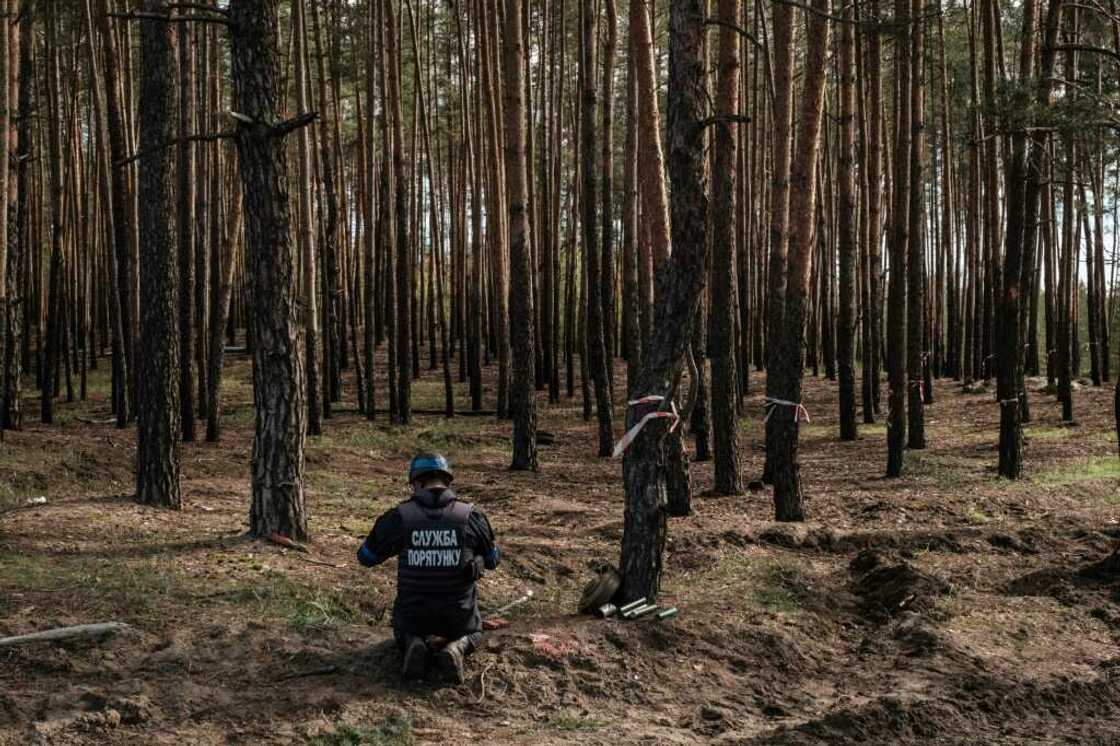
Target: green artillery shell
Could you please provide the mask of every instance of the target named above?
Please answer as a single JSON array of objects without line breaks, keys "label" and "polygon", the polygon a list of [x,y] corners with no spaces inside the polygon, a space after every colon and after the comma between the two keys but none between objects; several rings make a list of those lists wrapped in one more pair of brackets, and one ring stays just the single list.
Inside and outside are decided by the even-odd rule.
[{"label": "green artillery shell", "polygon": [[655,604],[646,604],[630,611],[627,618],[632,619],[638,618],[658,608]]},{"label": "green artillery shell", "polygon": [[633,610],[646,604],[646,598],[643,597],[630,603],[626,604],[619,608],[619,612],[624,616]]},{"label": "green artillery shell", "polygon": [[678,614],[678,609],[675,607],[670,607],[659,612],[656,617],[659,621],[667,619],[674,617]]}]

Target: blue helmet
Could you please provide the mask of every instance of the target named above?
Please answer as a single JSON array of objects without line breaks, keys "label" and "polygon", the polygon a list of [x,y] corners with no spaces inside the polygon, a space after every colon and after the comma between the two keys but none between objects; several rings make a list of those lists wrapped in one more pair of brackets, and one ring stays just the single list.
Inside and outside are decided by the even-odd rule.
[{"label": "blue helmet", "polygon": [[442,454],[421,454],[412,458],[409,467],[409,483],[413,482],[427,475],[435,473],[442,475],[449,485],[453,478],[453,474],[448,460]]}]

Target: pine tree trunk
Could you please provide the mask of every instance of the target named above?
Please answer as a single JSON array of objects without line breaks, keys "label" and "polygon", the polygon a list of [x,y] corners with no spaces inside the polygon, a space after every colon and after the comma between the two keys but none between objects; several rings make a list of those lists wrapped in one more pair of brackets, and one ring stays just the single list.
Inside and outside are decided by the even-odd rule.
[{"label": "pine tree trunk", "polygon": [[136,335],[139,319],[134,311],[136,307],[135,294],[137,271],[133,249],[133,232],[136,200],[135,194],[130,187],[130,167],[119,165],[128,155],[127,137],[129,130],[125,122],[118,87],[118,59],[115,35],[110,23],[108,0],[97,0],[97,9],[94,13],[104,48],[104,76],[109,148],[111,160],[113,250],[116,254],[117,275],[114,279],[115,293],[113,300],[120,309],[127,397],[126,408],[127,418],[131,419],[134,412],[137,382]]},{"label": "pine tree trunk", "polygon": [[[785,311],[787,282],[787,264],[789,245],[789,217],[791,153],[793,141],[793,85],[794,63],[793,11],[791,6],[781,2],[773,4],[772,19],[774,96],[772,107],[773,114],[768,281],[767,296],[766,346],[767,361],[766,398],[778,397],[775,378],[772,374],[778,366],[778,343],[784,333],[783,316]],[[773,484],[774,459],[779,447],[776,437],[776,420],[772,417],[765,420],[765,460],[762,481]]]},{"label": "pine tree trunk", "polygon": [[807,17],[806,57],[798,123],[797,149],[791,164],[790,187],[788,271],[782,332],[776,341],[777,353],[774,366],[768,373],[768,382],[773,379],[773,393],[769,395],[769,423],[773,423],[775,451],[771,458],[776,521],[799,521],[804,519],[803,496],[798,455],[800,408],[802,393],[802,351],[806,313],[809,302],[811,258],[813,249],[812,224],[816,213],[817,189],[816,169],[824,104],[825,77],[829,34],[828,20],[819,14],[828,12],[828,0],[814,0],[813,7],[816,11]]},{"label": "pine tree trunk", "polygon": [[63,192],[62,184],[60,119],[62,115],[57,36],[57,8],[54,0],[50,0],[51,4],[46,14],[47,100],[48,131],[47,135],[49,175],[50,248],[46,302],[40,305],[46,310],[46,333],[40,348],[40,419],[43,424],[53,424],[53,402],[58,384],[60,363],[69,363],[63,348],[65,341],[65,305],[63,282]]},{"label": "pine tree trunk", "polygon": [[209,369],[208,376],[207,432],[206,437],[207,442],[219,442],[221,435],[222,384],[225,349],[224,330],[229,320],[234,281],[234,274],[239,264],[243,216],[243,199],[234,199],[230,205],[225,228],[220,236],[221,240],[214,243],[217,250],[212,258],[212,267],[218,274],[212,278],[212,307],[208,362]]},{"label": "pine tree trunk", "polygon": [[[881,408],[880,384],[882,363],[882,268],[881,251],[883,198],[881,186],[883,138],[882,117],[881,38],[879,30],[872,25],[867,31],[867,84],[870,89],[867,118],[868,144],[867,177],[868,225],[865,232],[868,257],[868,303],[864,313],[867,317],[864,344],[868,347],[867,364],[863,372],[865,393],[864,422],[870,425]],[[879,23],[879,0],[870,0],[870,24]]]},{"label": "pine tree trunk", "polygon": [[[670,5],[670,33],[668,166],[674,188],[672,199],[672,240],[676,250],[659,268],[653,334],[636,388],[641,394],[672,397],[691,337],[695,311],[707,277],[708,259],[705,232],[707,201],[704,180],[703,132],[699,125],[705,104],[703,54],[703,4],[701,0],[680,0]],[[650,419],[626,452],[622,468],[626,497],[620,567],[622,576],[621,601],[657,598],[666,533],[666,492],[662,443],[669,429],[669,418]],[[627,427],[632,427],[651,410],[649,405],[628,408]]]},{"label": "pine tree trunk", "polygon": [[244,202],[248,278],[252,303],[255,427],[251,465],[252,499],[249,530],[256,536],[268,536],[272,531],[299,541],[307,537],[307,517],[304,500],[303,477],[307,411],[304,363],[298,295],[299,258],[293,245],[288,184],[288,166],[282,131],[276,129],[280,107],[278,36],[278,0],[231,0],[231,55],[236,111],[252,121],[239,123],[236,137]]},{"label": "pine tree trunk", "polygon": [[505,124],[505,157],[509,218],[511,285],[512,289],[510,315],[513,360],[510,396],[510,413],[513,420],[512,457],[511,470],[537,470],[534,341],[534,316],[532,290],[532,271],[525,143],[524,57],[521,0],[505,0],[505,21],[503,81]]},{"label": "pine tree trunk", "polygon": [[586,309],[585,338],[589,376],[594,385],[599,439],[598,456],[603,457],[610,456],[613,448],[611,389],[604,328],[601,275],[596,209],[597,205],[597,182],[595,127],[595,114],[597,106],[595,79],[595,18],[593,9],[581,6],[581,38],[580,71],[582,95],[581,120],[581,162],[582,184],[581,191],[583,252],[587,269],[584,301]]},{"label": "pine tree trunk", "polygon": [[[736,402],[737,377],[735,347],[735,305],[727,300],[735,297],[736,257],[734,222],[736,211],[735,195],[738,134],[737,127],[729,122],[719,122],[714,127],[714,158],[711,213],[712,297],[718,300],[711,305],[711,334],[709,338],[711,373],[712,427],[714,445],[714,490],[719,495],[736,495],[742,492],[738,446],[739,432]],[[727,25],[719,30],[719,58],[715,104],[717,116],[737,114],[740,70],[739,34]],[[718,19],[732,26],[739,24],[740,0],[719,0]]]},{"label": "pine tree trunk", "polygon": [[311,3],[318,76],[318,105],[324,125],[321,129],[320,150],[322,169],[324,213],[320,230],[320,242],[324,264],[323,292],[324,302],[323,318],[326,384],[322,399],[323,418],[333,417],[332,404],[341,398],[341,363],[344,347],[342,313],[343,289],[338,255],[339,213],[334,154],[338,145],[336,123],[337,111],[331,111],[331,103],[327,91],[327,78],[318,3]]},{"label": "pine tree trunk", "polygon": [[[4,439],[6,421],[5,390],[6,352],[10,330],[8,321],[9,311],[8,252],[14,250],[14,241],[9,240],[9,232],[14,229],[9,218],[11,188],[10,184],[11,176],[11,107],[12,79],[10,67],[12,60],[11,50],[12,38],[16,35],[14,22],[6,22],[0,30],[0,157],[3,161],[0,165],[0,442]],[[1,0],[0,8],[6,19],[13,5],[7,0]]]},{"label": "pine tree trunk", "polygon": [[604,351],[609,383],[613,389],[613,362],[618,350],[615,289],[614,235],[613,138],[615,56],[617,44],[617,14],[614,0],[602,0],[607,20],[603,46],[602,85],[601,91],[602,107],[601,157],[602,184],[600,216],[601,232],[600,290]]},{"label": "pine tree trunk", "polygon": [[911,105],[911,36],[913,22],[909,0],[895,0],[895,15],[897,28],[896,55],[895,135],[892,221],[893,225],[890,246],[890,271],[888,297],[888,337],[887,348],[889,387],[888,418],[888,458],[886,477],[897,477],[902,474],[903,450],[906,439],[907,372],[906,359],[907,331],[907,270],[910,218],[910,195]]},{"label": "pine tree trunk", "polygon": [[383,0],[385,39],[385,54],[386,102],[392,135],[392,144],[390,158],[394,200],[393,206],[395,285],[396,297],[395,322],[397,389],[396,423],[404,425],[411,423],[411,384],[413,369],[410,353],[412,342],[412,265],[409,238],[409,213],[403,150],[403,121],[400,82],[400,71],[396,14],[393,0]]},{"label": "pine tree trunk", "polygon": [[[297,134],[297,183],[299,191],[299,228],[298,241],[301,258],[301,283],[303,310],[306,325],[305,340],[307,396],[307,430],[309,435],[320,435],[322,430],[320,342],[318,300],[318,278],[314,227],[316,219],[312,197],[313,183],[311,128],[303,126]],[[293,6],[293,54],[297,113],[301,114],[309,111],[306,16],[303,0],[295,0]]]},{"label": "pine tree trunk", "polygon": [[640,326],[641,307],[639,271],[639,245],[640,239],[638,167],[637,149],[638,145],[637,96],[636,68],[631,54],[627,67],[626,109],[627,115],[626,138],[622,165],[624,173],[622,221],[623,225],[623,307],[622,311],[624,347],[627,364],[627,399],[637,398],[635,387],[641,367],[644,339]]},{"label": "pine tree trunk", "polygon": [[[1007,225],[1005,234],[1004,271],[997,346],[997,397],[1000,408],[999,474],[1014,480],[1021,475],[1023,439],[1019,389],[1022,361],[1022,324],[1021,311],[1026,230],[1028,201],[1027,188],[1027,132],[1017,127],[1011,134],[1011,159],[1006,171],[1005,193],[1007,197]],[[1035,19],[1035,0],[1025,0],[1023,7],[1023,37],[1019,74],[1021,82],[1026,83],[1033,75]],[[1027,103],[1028,89],[1019,93],[1021,103]]]},{"label": "pine tree trunk", "polygon": [[195,438],[194,366],[193,354],[195,274],[194,260],[195,244],[195,160],[193,147],[187,139],[194,131],[195,98],[194,71],[195,60],[193,36],[188,22],[178,22],[176,26],[178,53],[178,156],[177,169],[178,197],[177,227],[179,287],[178,285],[179,385],[180,423],[183,442],[193,442]]},{"label": "pine tree trunk", "polygon": [[[638,107],[638,154],[639,181],[641,185],[641,210],[644,224],[648,227],[650,241],[643,243],[649,247],[654,269],[658,268],[669,255],[670,238],[669,204],[665,179],[665,162],[662,148],[659,98],[649,11],[650,0],[630,0],[629,28],[631,53],[634,57]],[[642,298],[643,307],[648,306],[648,301]]]},{"label": "pine tree trunk", "polygon": [[2,385],[0,392],[0,428],[18,430],[22,428],[22,380],[24,369],[25,350],[28,340],[25,325],[26,318],[27,288],[21,281],[25,259],[30,253],[30,231],[31,211],[29,162],[22,155],[29,152],[31,145],[31,91],[33,76],[31,64],[32,13],[22,13],[18,25],[18,125],[16,147],[16,193],[14,203],[14,211],[10,208],[6,217],[10,222],[14,212],[14,226],[9,226],[6,281],[7,313],[4,321],[6,328],[4,335]]},{"label": "pine tree trunk", "polygon": [[[924,210],[924,28],[923,7],[920,0],[914,0],[911,12],[913,20],[910,47],[910,121],[906,124],[911,130],[909,154],[902,156],[910,159],[910,186],[907,273],[907,378],[906,389],[908,400],[907,448],[924,449],[926,445],[924,413],[923,378],[927,359],[925,306],[926,298]],[[901,96],[908,95],[903,90]]]},{"label": "pine tree trunk", "polygon": [[[853,23],[842,23],[840,29],[839,58],[840,133],[838,178],[839,182],[839,228],[838,232],[839,274],[838,298],[840,303],[838,322],[839,408],[840,438],[844,440],[855,440],[857,436],[854,359],[855,337],[855,303],[856,289],[855,278],[857,257],[855,171],[855,65],[854,32]],[[854,10],[846,8],[845,14],[849,21],[854,20]]]},{"label": "pine tree trunk", "polygon": [[[139,163],[140,189],[145,198],[139,201],[142,252],[139,267],[142,314],[140,331],[141,369],[137,376],[137,501],[177,509],[182,507],[180,481],[178,341],[176,330],[176,300],[178,268],[170,221],[173,210],[171,176],[171,153],[166,144],[172,140],[172,77],[174,69],[171,27],[166,21],[140,20],[141,69],[139,95],[140,116]],[[166,14],[166,0],[146,0],[142,6],[145,11]]]},{"label": "pine tree trunk", "polygon": [[[214,208],[210,200],[217,201],[217,195],[212,192],[211,170],[220,167],[212,156],[218,149],[203,143],[199,146],[196,169],[198,176],[194,208],[196,227],[194,254],[195,293],[194,300],[194,360],[197,384],[197,415],[206,419],[209,398],[207,368],[209,313],[208,303],[210,274],[209,270],[212,212]],[[192,76],[197,90],[198,107],[195,129],[211,131],[219,129],[212,123],[211,65],[215,59],[210,52],[212,27],[204,25],[197,30],[196,73]]]}]

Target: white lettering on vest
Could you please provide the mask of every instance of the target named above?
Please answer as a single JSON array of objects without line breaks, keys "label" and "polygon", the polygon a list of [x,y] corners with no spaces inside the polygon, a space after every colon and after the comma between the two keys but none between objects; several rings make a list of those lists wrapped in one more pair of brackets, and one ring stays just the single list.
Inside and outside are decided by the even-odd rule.
[{"label": "white lettering on vest", "polygon": [[420,549],[409,549],[405,555],[406,564],[412,567],[458,567],[460,562],[461,550],[457,549],[424,550]]},{"label": "white lettering on vest", "polygon": [[442,529],[438,530],[413,530],[411,537],[411,543],[413,547],[456,547],[459,545],[458,538],[458,532],[453,529]]}]

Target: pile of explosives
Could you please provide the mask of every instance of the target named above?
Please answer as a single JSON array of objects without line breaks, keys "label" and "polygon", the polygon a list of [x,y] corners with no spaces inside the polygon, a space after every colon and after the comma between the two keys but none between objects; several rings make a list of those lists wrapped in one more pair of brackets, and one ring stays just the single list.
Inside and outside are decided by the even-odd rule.
[{"label": "pile of explosives", "polygon": [[678,609],[674,607],[662,608],[654,604],[647,603],[647,599],[644,597],[620,607],[610,603],[603,604],[596,609],[595,615],[601,618],[608,618],[618,615],[621,619],[634,620],[655,612],[655,618],[660,621],[674,617],[678,614]]},{"label": "pile of explosives", "polygon": [[643,597],[627,604],[618,606],[611,602],[620,588],[621,579],[617,571],[612,567],[606,566],[585,587],[580,603],[579,609],[581,613],[589,613],[604,619],[616,617],[627,620],[636,620],[654,614],[657,620],[665,620],[676,616],[679,612],[676,607],[663,608],[647,602],[647,598]]}]

